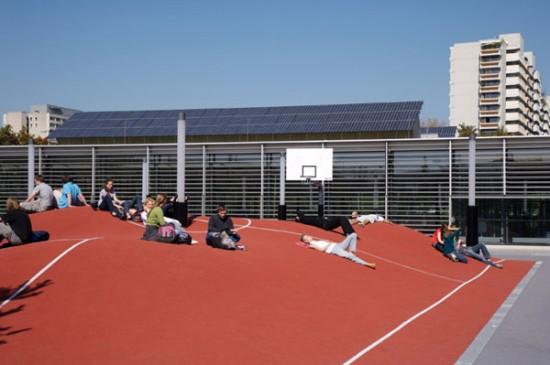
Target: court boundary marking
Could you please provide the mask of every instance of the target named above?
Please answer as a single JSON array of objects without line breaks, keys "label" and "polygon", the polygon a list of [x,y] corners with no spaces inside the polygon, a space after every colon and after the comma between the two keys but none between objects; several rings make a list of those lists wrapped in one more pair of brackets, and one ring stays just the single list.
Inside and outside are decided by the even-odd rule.
[{"label": "court boundary marking", "polygon": [[[343,365],[350,365],[369,352],[403,329],[404,328],[417,319],[445,302],[464,287],[475,281],[484,275],[492,266],[486,266],[483,270],[475,276],[459,285],[451,291],[441,298],[427,307],[410,317],[366,347],[344,362]],[[506,260],[499,260],[499,263]]]},{"label": "court boundary marking", "polygon": [[66,255],[70,252],[75,249],[79,246],[85,243],[94,240],[101,239],[104,237],[93,237],[89,238],[83,239],[69,247],[56,257],[52,260],[44,267],[22,285],[11,295],[0,304],[0,309],[1,309],[8,304],[31,285],[34,281],[53,266],[59,261]]}]

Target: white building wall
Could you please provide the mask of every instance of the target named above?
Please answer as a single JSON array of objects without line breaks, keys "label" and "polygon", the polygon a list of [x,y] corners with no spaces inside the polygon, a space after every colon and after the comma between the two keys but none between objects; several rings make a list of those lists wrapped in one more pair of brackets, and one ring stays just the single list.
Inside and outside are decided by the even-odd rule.
[{"label": "white building wall", "polygon": [[477,41],[476,43],[469,43],[457,44],[450,48],[450,107],[450,111],[449,122],[451,126],[458,126],[462,124],[478,127],[479,102],[479,61],[480,45]]}]

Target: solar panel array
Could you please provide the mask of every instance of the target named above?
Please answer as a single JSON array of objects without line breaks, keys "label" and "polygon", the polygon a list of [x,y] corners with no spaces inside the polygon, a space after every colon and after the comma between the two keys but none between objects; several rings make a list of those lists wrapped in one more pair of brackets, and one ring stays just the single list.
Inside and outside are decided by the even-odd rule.
[{"label": "solar panel array", "polygon": [[455,137],[456,132],[457,128],[454,126],[446,126],[442,127],[424,127],[420,129],[420,133],[423,134],[436,134],[441,138],[451,138]]},{"label": "solar panel array", "polygon": [[419,117],[422,101],[408,102],[376,103],[299,106],[237,108],[173,110],[139,111],[89,112],[76,113],[61,126],[51,133],[50,138],[121,137],[144,137],[177,136],[177,120],[180,112],[186,112],[187,134],[191,136],[226,135],[257,135],[280,134],[321,133],[403,131],[413,130],[419,123]]}]

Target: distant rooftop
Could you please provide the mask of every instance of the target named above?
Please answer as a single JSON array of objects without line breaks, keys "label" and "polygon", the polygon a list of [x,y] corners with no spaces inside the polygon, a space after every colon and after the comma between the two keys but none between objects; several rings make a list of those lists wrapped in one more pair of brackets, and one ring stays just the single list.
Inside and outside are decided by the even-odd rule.
[{"label": "distant rooftop", "polygon": [[82,112],[75,114],[56,130],[51,133],[49,137],[58,139],[69,138],[73,139],[88,138],[175,137],[177,133],[177,120],[180,112],[185,112],[187,136],[264,136],[269,135],[386,132],[402,132],[418,134],[419,118],[422,102],[418,101],[405,102],[373,103],[326,105],[206,109],[131,111]]},{"label": "distant rooftop", "polygon": [[454,126],[446,126],[442,127],[424,127],[420,128],[421,137],[424,138],[433,138],[437,137],[442,138],[451,138],[455,137],[457,128]]}]

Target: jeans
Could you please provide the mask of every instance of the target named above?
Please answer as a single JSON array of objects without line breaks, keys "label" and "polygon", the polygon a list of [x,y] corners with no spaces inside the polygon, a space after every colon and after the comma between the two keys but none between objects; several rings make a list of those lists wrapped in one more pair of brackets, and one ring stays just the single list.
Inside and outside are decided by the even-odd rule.
[{"label": "jeans", "polygon": [[116,207],[115,207],[111,197],[112,196],[106,195],[102,200],[101,204],[97,208],[104,211],[109,211],[119,218],[123,218],[123,213]]},{"label": "jeans", "polygon": [[462,249],[464,255],[471,257],[474,259],[478,260],[490,265],[495,266],[496,266],[495,263],[490,260],[491,256],[485,244],[481,243]]},{"label": "jeans", "polygon": [[141,196],[140,194],[133,196],[135,197],[130,200],[126,200],[123,202],[124,212],[126,215],[129,211],[129,209],[134,208],[139,212],[143,211],[143,206]]},{"label": "jeans", "polygon": [[350,260],[356,263],[367,266],[367,262],[354,255],[354,253],[356,250],[357,239],[357,235],[354,233],[350,233],[344,240],[337,244],[332,247],[330,253]]}]

